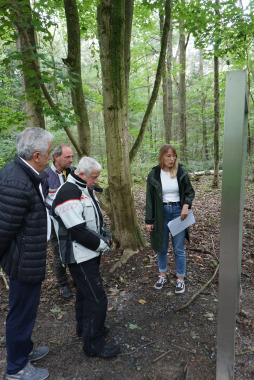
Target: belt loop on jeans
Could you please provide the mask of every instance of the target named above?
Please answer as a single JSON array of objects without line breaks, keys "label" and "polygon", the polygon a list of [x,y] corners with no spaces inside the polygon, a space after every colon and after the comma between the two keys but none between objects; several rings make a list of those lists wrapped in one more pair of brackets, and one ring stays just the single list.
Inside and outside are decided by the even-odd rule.
[{"label": "belt loop on jeans", "polygon": [[180,202],[163,202],[163,205],[172,206],[180,206]]}]

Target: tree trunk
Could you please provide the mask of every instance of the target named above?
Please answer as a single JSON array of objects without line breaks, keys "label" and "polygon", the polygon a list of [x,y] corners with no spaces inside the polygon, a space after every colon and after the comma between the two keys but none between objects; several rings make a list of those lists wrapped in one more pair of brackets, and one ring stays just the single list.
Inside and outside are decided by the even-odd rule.
[{"label": "tree trunk", "polygon": [[[170,29],[168,37],[167,55],[166,59],[166,63],[163,69],[162,77],[163,99],[163,108],[164,130],[164,135],[165,143],[170,143],[171,137],[172,126],[173,108],[173,103],[172,80],[171,72],[172,62],[172,20],[170,20]],[[162,29],[163,31],[164,17],[160,11],[160,29],[162,33]]]},{"label": "tree trunk", "polygon": [[[218,188],[219,186],[219,134],[220,114],[220,109],[219,102],[220,98],[219,85],[219,59],[215,54],[214,57],[214,175],[212,185],[213,187]],[[216,4],[218,7],[216,11],[216,25],[219,29],[219,12],[220,0],[216,0]],[[215,53],[218,48],[219,46],[219,38],[218,36],[215,42]]]},{"label": "tree trunk", "polygon": [[173,47],[173,29],[172,18],[170,21],[170,29],[168,38],[168,42],[167,55],[168,53],[167,62],[167,95],[168,97],[167,102],[168,122],[168,126],[166,127],[165,134],[165,139],[166,143],[170,143],[171,138],[172,134],[173,116],[173,92],[172,73],[172,69]]},{"label": "tree trunk", "polygon": [[[28,127],[40,127],[45,129],[45,120],[43,114],[43,104],[41,98],[40,86],[38,82],[34,82],[34,78],[27,74],[33,70],[33,61],[28,57],[32,54],[31,50],[26,49],[26,45],[22,34],[19,34],[17,29],[18,38],[17,43],[17,49],[21,52],[23,57],[21,62],[22,68],[22,79],[23,87],[25,94],[25,110],[26,114],[29,118],[27,122]],[[34,28],[32,24],[32,12],[30,2],[29,0],[26,3],[18,1],[19,5],[23,7],[24,21],[29,25],[27,28],[27,32],[30,42],[32,46],[36,46],[36,36]],[[35,58],[38,66],[39,66],[38,59]],[[35,48],[34,48],[35,55],[37,52]]]},{"label": "tree trunk", "polygon": [[206,99],[206,95],[203,89],[203,85],[202,85],[204,77],[203,64],[203,53],[201,49],[199,52],[199,59],[200,57],[199,64],[199,76],[201,87],[201,100],[200,98],[201,106],[201,116],[202,136],[202,143],[203,147],[202,151],[202,155],[207,161],[208,159],[208,144],[207,129],[205,113]]},{"label": "tree trunk", "polygon": [[219,99],[219,58],[215,56],[214,57],[214,174],[212,186],[218,188],[219,186],[219,128],[220,120]]},{"label": "tree trunk", "polygon": [[[19,37],[23,39],[26,49],[29,50],[31,55],[36,54],[35,49],[35,45],[32,45],[33,41],[30,41],[27,25],[24,21],[26,20],[26,14],[25,10],[24,3],[20,4],[17,2],[13,2],[10,14],[7,15],[11,22],[13,22],[18,32]],[[56,103],[55,103],[46,87],[45,82],[43,79],[37,59],[33,57],[31,58],[32,68],[32,74],[37,83],[39,83],[42,92],[44,96],[50,107],[54,110],[55,114],[59,119],[63,119],[61,112],[57,108]],[[77,152],[80,157],[82,154],[81,150],[75,139],[73,134],[69,128],[63,122],[62,124],[64,129],[67,135]],[[24,0],[27,1],[30,5],[29,0]]]},{"label": "tree trunk", "polygon": [[108,170],[109,193],[111,204],[111,217],[113,232],[114,243],[120,248],[124,250],[128,248],[135,251],[143,245],[143,241],[137,219],[132,188],[130,165],[128,147],[128,110],[127,106],[128,92],[128,61],[127,63],[130,39],[126,36],[126,32],[130,37],[130,30],[131,24],[128,18],[132,18],[131,7],[133,4],[133,0],[118,0],[117,2],[113,0],[101,0],[98,10],[98,32],[100,47],[100,52],[102,76],[104,119],[106,138],[107,162]]},{"label": "tree trunk", "polygon": [[63,59],[64,64],[69,68],[69,72],[73,86],[71,91],[72,99],[72,103],[74,107],[75,113],[78,117],[77,124],[78,135],[79,141],[79,145],[83,155],[91,156],[91,141],[89,121],[83,90],[81,72],[81,58],[80,35],[80,31],[79,18],[76,0],[64,0],[65,12],[67,24],[68,44],[68,55],[66,59]]},{"label": "tree trunk", "polygon": [[180,149],[180,159],[185,163],[187,159],[186,150],[187,141],[186,132],[186,86],[185,82],[186,60],[185,37],[185,35],[182,30],[183,25],[183,21],[181,19],[180,23],[179,46],[179,61],[180,65],[179,82],[179,127]]},{"label": "tree trunk", "polygon": [[131,163],[136,155],[140,147],[145,133],[147,128],[147,126],[151,116],[153,108],[157,98],[161,80],[163,68],[165,64],[168,37],[170,25],[171,11],[171,0],[166,0],[165,7],[165,19],[163,31],[161,41],[161,50],[158,64],[156,74],[153,91],[146,110],[141,126],[138,136],[130,152],[130,157]]},{"label": "tree trunk", "polygon": [[[168,95],[167,76],[167,68],[166,64],[163,65],[162,74],[162,81],[163,97],[162,95],[163,101],[163,112],[164,128],[165,142],[168,143],[169,143],[168,138],[169,133],[168,132],[168,122],[169,124],[168,115]],[[162,13],[162,11],[161,10],[159,15],[160,19],[160,30],[162,34],[164,22],[164,17]]]}]

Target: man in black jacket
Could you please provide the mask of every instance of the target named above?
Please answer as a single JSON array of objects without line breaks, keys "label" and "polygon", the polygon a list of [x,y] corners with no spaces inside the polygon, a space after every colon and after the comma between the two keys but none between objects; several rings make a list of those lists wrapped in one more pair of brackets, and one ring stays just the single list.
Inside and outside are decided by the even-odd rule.
[{"label": "man in black jacket", "polygon": [[44,202],[41,186],[41,178],[38,173],[43,170],[51,157],[52,141],[52,134],[40,128],[27,128],[17,137],[17,154],[13,161],[4,166],[0,171],[0,246],[1,266],[9,277],[9,310],[6,321],[7,374],[5,379],[20,379],[43,380],[49,376],[48,370],[32,366],[29,362],[40,359],[47,354],[49,350],[47,346],[35,348],[31,339],[40,297],[41,284],[45,277],[46,261],[46,251],[47,241],[50,235],[50,220]]}]

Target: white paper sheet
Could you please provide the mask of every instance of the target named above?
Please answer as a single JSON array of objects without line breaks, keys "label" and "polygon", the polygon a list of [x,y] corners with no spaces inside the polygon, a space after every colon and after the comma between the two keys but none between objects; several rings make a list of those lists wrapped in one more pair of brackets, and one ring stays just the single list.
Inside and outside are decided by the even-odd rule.
[{"label": "white paper sheet", "polygon": [[195,219],[192,210],[189,210],[187,218],[183,221],[181,221],[180,217],[177,218],[173,220],[168,223],[168,227],[173,237],[191,225],[195,223]]}]

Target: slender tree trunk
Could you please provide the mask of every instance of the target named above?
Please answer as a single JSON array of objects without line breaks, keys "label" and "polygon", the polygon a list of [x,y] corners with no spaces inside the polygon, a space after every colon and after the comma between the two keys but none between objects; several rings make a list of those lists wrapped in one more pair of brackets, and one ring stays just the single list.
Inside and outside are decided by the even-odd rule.
[{"label": "slender tree trunk", "polygon": [[165,19],[162,36],[161,41],[161,50],[158,64],[156,74],[156,76],[153,89],[144,117],[142,121],[140,130],[137,138],[130,152],[130,161],[132,162],[136,155],[140,147],[150,119],[152,111],[158,95],[162,74],[163,68],[165,64],[168,37],[170,25],[171,11],[171,0],[166,0],[165,5]]},{"label": "slender tree trunk", "polygon": [[[172,21],[170,18],[170,29],[168,37],[167,55],[166,59],[166,63],[163,69],[162,77],[163,99],[163,107],[164,129],[164,138],[166,143],[170,143],[171,138],[172,124],[173,103],[172,80],[171,72],[172,62]],[[162,13],[160,13],[160,27],[161,33],[163,29],[164,19]]]},{"label": "slender tree trunk", "polygon": [[214,168],[213,187],[219,188],[219,131],[220,119],[219,100],[220,96],[219,89],[219,58],[215,56],[214,57]]},{"label": "slender tree trunk", "polygon": [[113,0],[101,0],[98,10],[98,32],[100,47],[100,52],[102,75],[104,120],[106,139],[107,160],[108,170],[109,193],[111,204],[111,217],[114,241],[117,246],[124,250],[128,248],[135,251],[143,245],[143,241],[137,219],[132,188],[131,174],[128,147],[128,110],[127,106],[128,92],[128,63],[130,38],[126,36],[126,32],[130,37],[130,30],[131,24],[129,18],[133,19],[130,6],[133,6],[133,0],[118,0],[117,2]]},{"label": "slender tree trunk", "polygon": [[185,37],[185,35],[182,30],[183,22],[181,19],[180,24],[179,47],[179,61],[180,65],[179,82],[179,126],[180,148],[180,159],[186,163],[187,158],[186,151],[187,140],[186,133],[186,86],[185,82],[186,60]]},{"label": "slender tree trunk", "polygon": [[[41,97],[40,86],[38,82],[34,82],[34,78],[28,74],[33,70],[33,63],[30,57],[33,53],[32,51],[26,48],[24,37],[18,33],[18,28],[17,30],[18,37],[17,44],[17,49],[21,52],[23,57],[22,62],[22,79],[23,87],[25,94],[25,110],[26,114],[29,118],[27,121],[27,125],[30,127],[40,127],[45,129],[45,120],[43,114],[43,103]],[[18,1],[19,6],[22,6],[24,17],[24,21],[29,25],[27,28],[27,34],[29,38],[30,42],[32,46],[36,46],[36,35],[34,27],[32,24],[32,11],[30,1],[26,0],[26,2],[22,1]],[[35,58],[38,66],[39,66],[38,58]],[[34,52],[37,53],[36,49],[34,47]]]},{"label": "slender tree trunk", "polygon": [[[214,57],[214,174],[212,186],[218,188],[219,186],[219,135],[220,115],[220,110],[219,103],[220,99],[219,84],[219,59],[215,54]],[[219,30],[219,12],[220,0],[216,0],[216,4],[218,7],[216,11],[216,25]],[[218,36],[215,42],[215,53],[218,48],[220,42]]]},{"label": "slender tree trunk", "polygon": [[[163,112],[164,128],[165,142],[168,143],[169,143],[168,138],[168,126],[169,122],[168,117],[168,95],[167,76],[167,68],[166,64],[163,65],[162,74],[162,81],[163,97],[162,95],[163,103]],[[159,15],[160,19],[160,30],[162,34],[164,22],[164,17],[161,11]]]},{"label": "slender tree trunk", "polygon": [[80,31],[79,18],[76,0],[64,0],[65,11],[67,23],[68,43],[68,57],[62,60],[69,69],[70,76],[73,80],[73,87],[71,91],[72,99],[72,103],[74,107],[75,113],[78,117],[77,124],[78,135],[79,141],[79,145],[83,155],[91,156],[91,141],[89,121],[83,90],[81,72],[81,58],[80,35]]},{"label": "slender tree trunk", "polygon": [[172,72],[172,67],[173,49],[173,45],[172,41],[173,37],[173,27],[172,18],[170,21],[170,29],[168,39],[168,43],[167,54],[168,52],[167,61],[167,95],[168,97],[167,102],[168,122],[168,126],[166,127],[165,134],[165,139],[166,143],[170,143],[172,134],[173,116],[173,93]]},{"label": "slender tree trunk", "polygon": [[203,62],[203,53],[201,49],[199,52],[199,78],[201,86],[201,97],[200,101],[201,103],[201,116],[202,136],[202,144],[203,148],[202,151],[202,155],[207,161],[208,159],[208,147],[207,128],[206,119],[205,115],[206,99],[206,95],[203,89],[203,85],[202,85],[204,77]]},{"label": "slender tree trunk", "polygon": [[[149,139],[150,149],[153,149],[153,146],[155,141],[153,131],[153,124],[151,118],[150,119],[147,127],[149,134]],[[147,86],[148,102],[150,98],[150,78],[148,74],[147,81]]]}]

